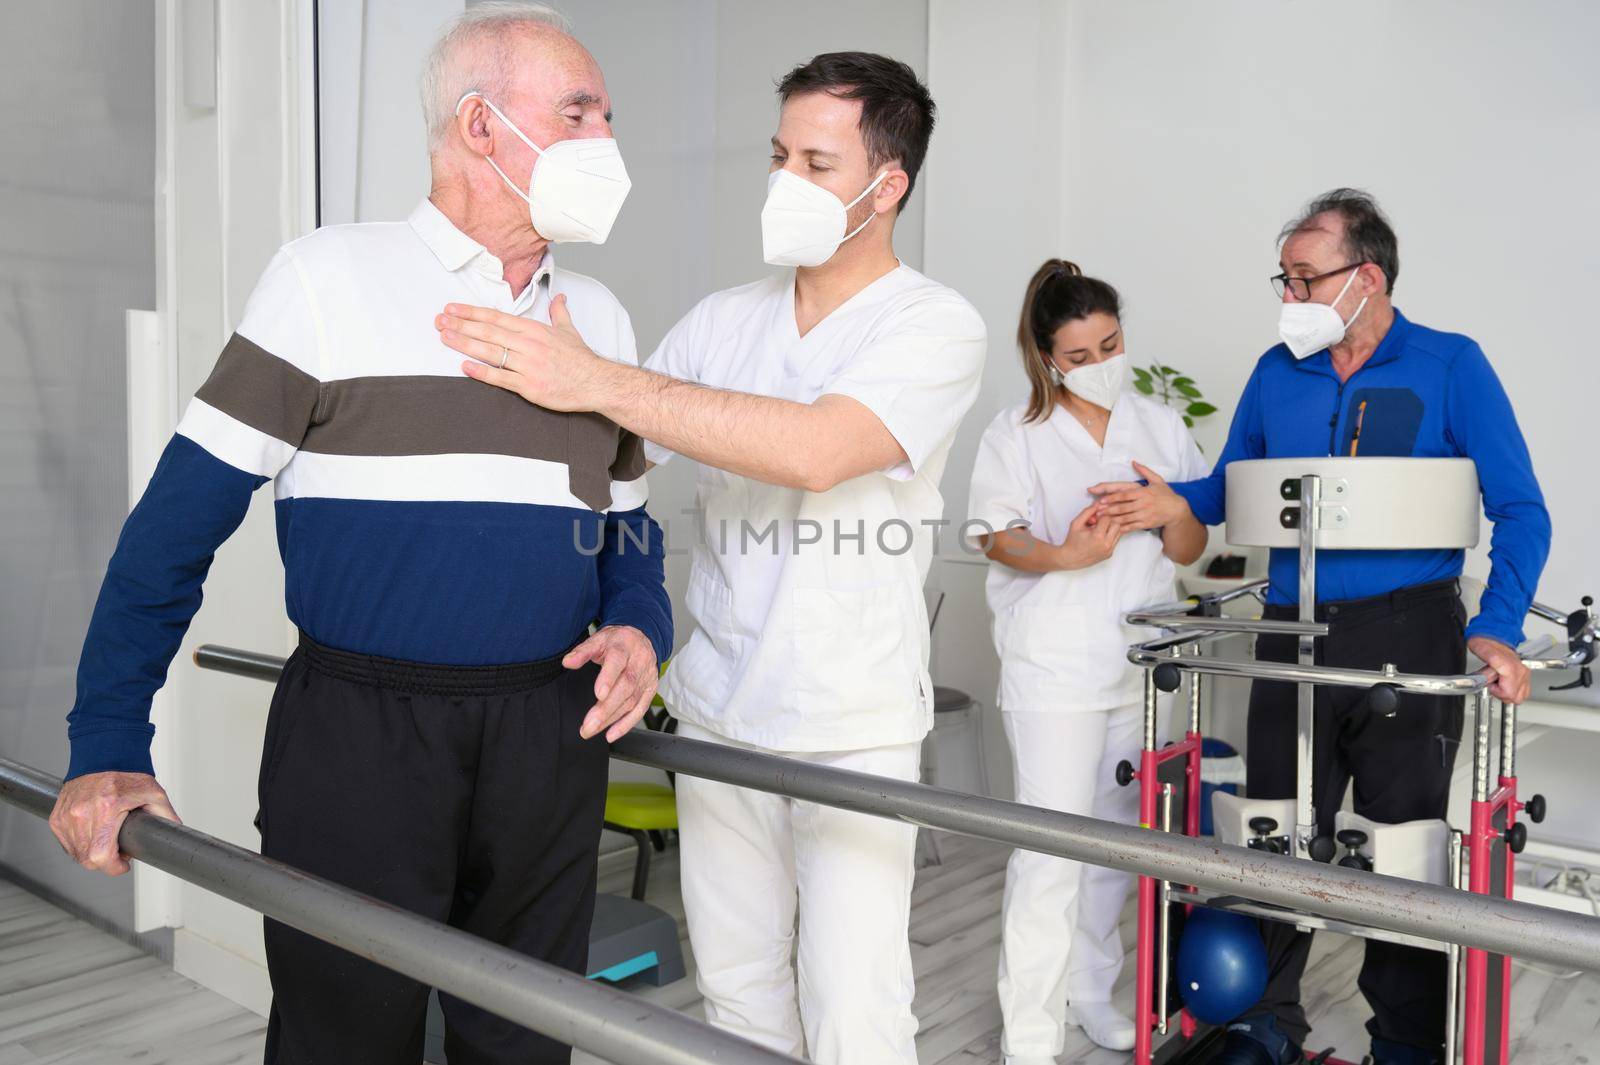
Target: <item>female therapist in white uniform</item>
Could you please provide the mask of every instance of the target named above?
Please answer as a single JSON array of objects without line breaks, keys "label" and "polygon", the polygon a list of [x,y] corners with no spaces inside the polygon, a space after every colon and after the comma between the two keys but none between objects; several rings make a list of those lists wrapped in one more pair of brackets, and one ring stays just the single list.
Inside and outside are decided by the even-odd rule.
[{"label": "female therapist in white uniform", "polygon": [[[1088,486],[1108,480],[1196,478],[1207,468],[1178,413],[1127,390],[1130,375],[1115,289],[1056,258],[1037,270],[1027,290],[1017,335],[1031,395],[993,420],[980,442],[970,493],[970,517],[997,531],[981,539],[992,565],[986,584],[1001,667],[999,706],[1014,757],[1017,802],[1132,823],[1137,817],[1137,789],[1117,787],[1112,770],[1119,759],[1136,757],[1142,730],[1142,675],[1126,661],[1126,647],[1139,636],[1121,621],[1127,610],[1172,598],[1175,564],[1197,560],[1206,543],[1206,529],[1191,518],[1163,530],[1134,531],[1098,514]],[[1093,1042],[1118,1051],[1132,1048],[1135,1028],[1110,999],[1124,956],[1117,924],[1131,878],[1126,874],[1018,849],[1010,859],[1006,877],[999,985],[1006,1065],[1050,1065],[1063,1050],[1067,1023],[1081,1026]]]}]

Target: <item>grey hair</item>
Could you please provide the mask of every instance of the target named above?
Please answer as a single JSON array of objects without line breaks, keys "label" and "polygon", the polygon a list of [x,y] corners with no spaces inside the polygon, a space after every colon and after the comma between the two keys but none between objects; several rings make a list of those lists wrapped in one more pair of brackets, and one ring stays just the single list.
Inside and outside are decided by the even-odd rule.
[{"label": "grey hair", "polygon": [[1296,234],[1311,228],[1319,215],[1331,214],[1340,218],[1344,225],[1343,243],[1347,258],[1354,263],[1371,263],[1379,267],[1386,279],[1386,293],[1392,294],[1399,268],[1398,245],[1397,237],[1388,219],[1371,194],[1361,189],[1342,187],[1325,193],[1309,202],[1298,216],[1285,225],[1279,235],[1279,243]]},{"label": "grey hair", "polygon": [[528,0],[480,0],[470,5],[446,26],[426,56],[418,85],[431,153],[444,143],[462,96],[476,90],[493,99],[504,96],[509,80],[509,65],[503,46],[482,50],[470,65],[462,60],[470,45],[485,41],[498,45],[510,31],[528,27],[552,28],[570,36],[571,26],[565,15],[549,5]]}]

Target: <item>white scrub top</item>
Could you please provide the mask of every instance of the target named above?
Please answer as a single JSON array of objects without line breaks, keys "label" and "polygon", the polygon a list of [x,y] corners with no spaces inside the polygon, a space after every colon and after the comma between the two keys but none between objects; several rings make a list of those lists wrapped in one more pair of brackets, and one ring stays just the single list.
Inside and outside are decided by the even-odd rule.
[{"label": "white scrub top", "polygon": [[[1173,599],[1174,564],[1162,554],[1162,541],[1154,530],[1125,533],[1108,559],[1086,569],[1038,574],[991,562],[986,584],[1001,672],[998,700],[1002,710],[1072,712],[1104,710],[1140,699],[1142,674],[1126,660],[1127,647],[1151,633],[1123,624],[1122,617],[1132,609]],[[1072,414],[1056,406],[1043,422],[1024,423],[1025,403],[997,415],[981,439],[971,482],[969,516],[997,531],[1021,522],[1040,540],[1063,543],[1072,520],[1093,501],[1087,489],[1098,482],[1137,480],[1132,464],[1136,460],[1172,482],[1205,476],[1207,465],[1178,413],[1135,393],[1124,393],[1113,408],[1102,449]]]},{"label": "white scrub top", "polygon": [[[695,626],[665,675],[661,693],[672,714],[726,737],[780,751],[841,751],[915,742],[932,724],[928,621],[921,589],[931,560],[934,525],[944,515],[939,483],[957,426],[977,397],[986,343],[985,325],[975,309],[952,290],[901,264],[857,294],[801,337],[796,329],[793,271],[707,297],[671,330],[646,365],[652,370],[711,386],[808,403],[827,393],[850,396],[873,411],[898,441],[910,461],[815,493],[767,484],[702,465],[697,475],[698,524],[685,603]],[[647,441],[647,458],[661,464],[673,453]]]}]

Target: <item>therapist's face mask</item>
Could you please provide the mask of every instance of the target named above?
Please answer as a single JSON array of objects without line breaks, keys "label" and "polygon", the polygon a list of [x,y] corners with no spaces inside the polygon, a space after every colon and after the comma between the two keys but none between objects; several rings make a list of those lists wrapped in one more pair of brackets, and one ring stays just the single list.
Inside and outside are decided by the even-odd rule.
[{"label": "therapist's face mask", "polygon": [[1051,380],[1058,385],[1064,385],[1068,391],[1097,406],[1110,410],[1128,386],[1130,371],[1127,357],[1124,351],[1099,362],[1082,365],[1062,373],[1052,359],[1049,364]]},{"label": "therapist's face mask", "polygon": [[1358,265],[1330,304],[1307,302],[1284,302],[1280,310],[1279,336],[1297,359],[1302,359],[1341,342],[1345,337],[1349,326],[1353,324],[1367,303],[1365,296],[1347,322],[1335,309],[1360,271]]},{"label": "therapist's face mask", "polygon": [[848,210],[874,190],[889,171],[883,171],[854,199],[846,204],[831,192],[786,170],[780,169],[769,174],[767,198],[761,214],[764,262],[777,266],[814,267],[828,261],[843,243],[864,229],[877,216],[874,211],[854,231],[846,232]]},{"label": "therapist's face mask", "polygon": [[472,91],[463,96],[457,107],[473,96],[483,99],[485,106],[538,156],[526,192],[513,183],[491,157],[486,160],[512,191],[527,203],[533,228],[546,240],[554,243],[577,242],[604,244],[632,185],[614,138],[564,139],[540,149],[483,94]]}]

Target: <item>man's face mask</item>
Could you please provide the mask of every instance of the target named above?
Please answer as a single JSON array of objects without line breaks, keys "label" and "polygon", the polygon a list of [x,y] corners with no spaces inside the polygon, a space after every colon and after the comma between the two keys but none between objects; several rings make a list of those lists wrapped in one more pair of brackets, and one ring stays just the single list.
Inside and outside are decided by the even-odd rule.
[{"label": "man's face mask", "polygon": [[510,189],[528,204],[532,227],[550,243],[579,242],[604,244],[631,186],[616,140],[609,138],[565,139],[540,149],[483,94],[471,91],[458,100],[457,113],[466,100],[475,96],[513,133],[538,155],[526,193],[511,181],[491,157],[486,159]]},{"label": "man's face mask", "polygon": [[1280,337],[1296,359],[1302,359],[1341,342],[1367,303],[1364,297],[1348,321],[1341,317],[1336,308],[1364,264],[1357,264],[1331,304],[1308,302],[1286,302],[1281,305],[1279,328]]},{"label": "man's face mask", "polygon": [[786,170],[780,169],[769,174],[767,198],[761,214],[764,262],[777,266],[815,267],[828,261],[843,243],[864,229],[877,216],[875,211],[855,230],[846,233],[848,210],[874,190],[889,171],[883,171],[854,199],[846,205],[833,193]]}]

